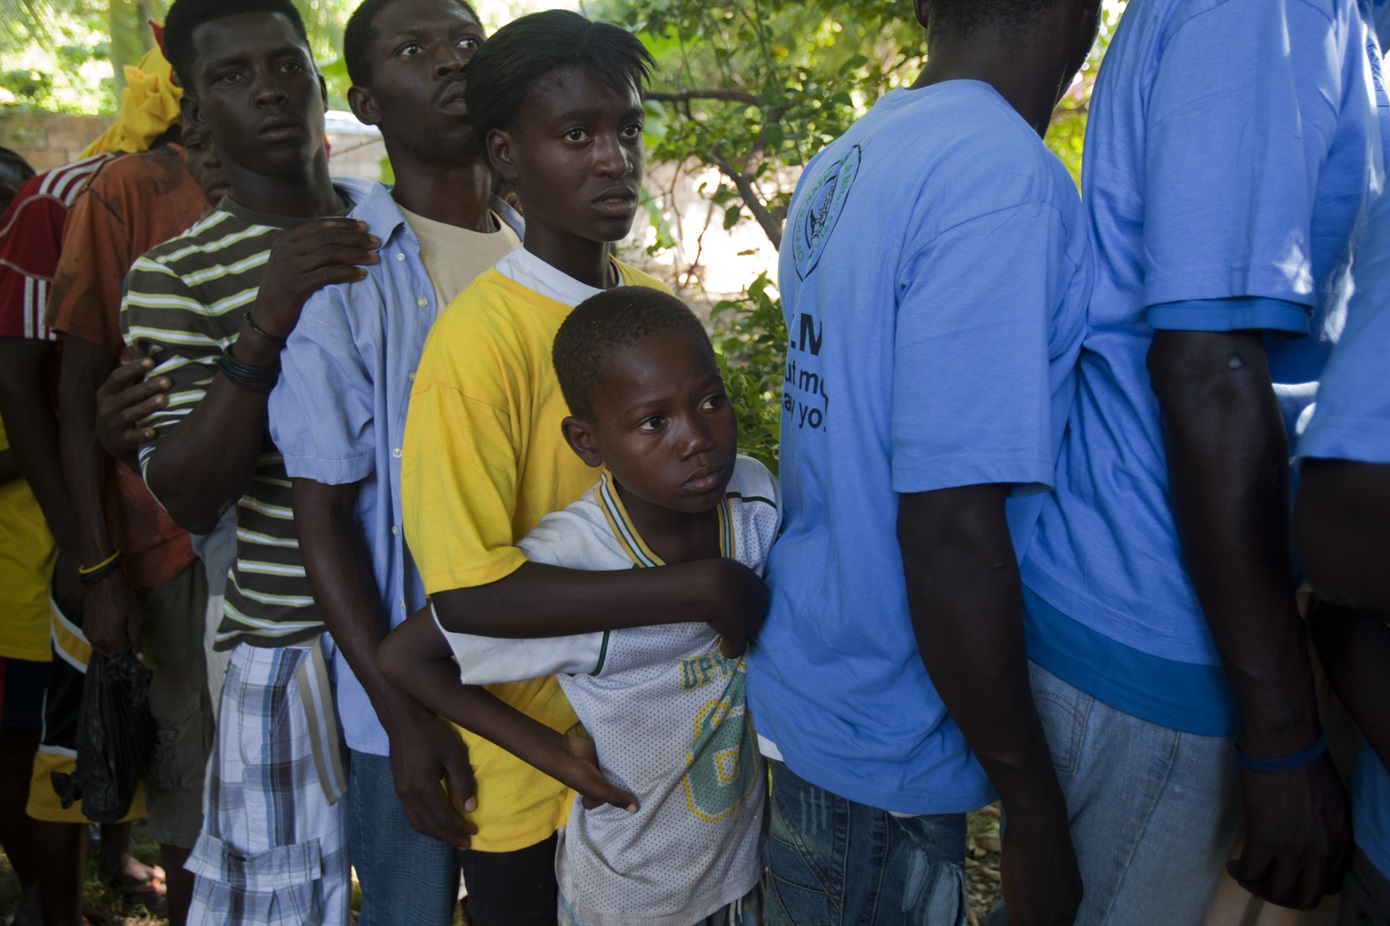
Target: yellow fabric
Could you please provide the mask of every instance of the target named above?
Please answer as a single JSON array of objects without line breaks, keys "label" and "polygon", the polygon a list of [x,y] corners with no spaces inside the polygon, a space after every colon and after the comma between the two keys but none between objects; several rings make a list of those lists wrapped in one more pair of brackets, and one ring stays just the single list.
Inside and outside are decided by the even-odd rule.
[{"label": "yellow fabric", "polygon": [[[48,589],[56,557],[56,548],[36,499],[23,478],[0,484],[0,656],[39,662],[50,662]],[[3,427],[0,422],[0,450],[8,449],[9,445]]]},{"label": "yellow fabric", "polygon": [[[414,382],[406,423],[401,472],[403,516],[406,538],[428,593],[487,584],[511,574],[526,558],[514,544],[548,513],[568,505],[592,484],[595,474],[565,445],[559,424],[568,413],[549,357],[554,336],[570,309],[489,269],[454,301],[431,329]],[[490,743],[465,731],[478,789],[478,810],[469,817],[478,829],[472,848],[495,852],[512,851],[538,843],[564,824],[573,795],[567,788]],[[553,677],[488,688],[497,696],[555,730],[570,731],[578,722]],[[619,263],[624,284],[666,288],[657,280]]]},{"label": "yellow fabric", "polygon": [[[64,809],[52,782],[52,774],[57,773],[71,775],[76,773],[76,759],[60,753],[42,752],[35,754],[26,812],[29,817],[46,822],[84,824],[92,823],[83,814],[81,799]],[[146,814],[144,781],[138,784],[129,810],[120,822],[125,823],[144,818]]]},{"label": "yellow fabric", "polygon": [[116,119],[110,128],[81,152],[80,159],[99,153],[130,153],[148,150],[153,141],[179,120],[182,89],[173,83],[171,66],[157,47],[143,57],[137,66],[124,67],[126,86],[122,91]]}]

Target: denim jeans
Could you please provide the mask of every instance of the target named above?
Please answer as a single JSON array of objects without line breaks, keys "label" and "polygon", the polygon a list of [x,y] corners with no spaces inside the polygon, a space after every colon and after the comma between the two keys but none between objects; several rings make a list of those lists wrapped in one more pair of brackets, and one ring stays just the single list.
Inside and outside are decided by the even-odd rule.
[{"label": "denim jeans", "polygon": [[389,757],[351,751],[349,764],[348,811],[348,848],[362,889],[361,926],[451,926],[454,908],[458,900],[459,864],[456,849],[448,844],[421,835],[412,828],[395,791]]},{"label": "denim jeans", "polygon": [[[1075,926],[1180,926],[1200,923],[1234,844],[1241,817],[1233,742],[1231,738],[1198,736],[1163,727],[1114,710],[1030,662],[1032,689],[1068,808],[1072,837],[1083,880],[1084,895]],[[1002,926],[1008,922],[1001,905],[990,917],[989,926]]]},{"label": "denim jeans", "polygon": [[964,866],[966,827],[964,814],[901,817],[836,796],[796,776],[783,763],[774,761],[770,799],[771,817],[768,847],[769,870],[763,917],[767,926],[888,926],[892,924],[921,924],[925,926],[963,926],[967,920]]}]

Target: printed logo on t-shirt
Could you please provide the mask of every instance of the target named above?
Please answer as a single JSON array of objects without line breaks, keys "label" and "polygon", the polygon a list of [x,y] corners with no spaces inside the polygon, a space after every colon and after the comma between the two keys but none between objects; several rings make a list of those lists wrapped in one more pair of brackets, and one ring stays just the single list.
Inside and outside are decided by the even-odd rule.
[{"label": "printed logo on t-shirt", "polygon": [[842,160],[828,166],[807,195],[794,220],[792,243],[795,266],[799,277],[803,280],[815,269],[846,202],[861,163],[861,148],[855,144]]}]

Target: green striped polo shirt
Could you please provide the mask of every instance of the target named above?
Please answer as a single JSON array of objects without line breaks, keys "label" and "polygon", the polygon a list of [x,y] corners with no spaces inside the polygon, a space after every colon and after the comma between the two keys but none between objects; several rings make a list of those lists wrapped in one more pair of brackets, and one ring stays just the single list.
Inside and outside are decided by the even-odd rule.
[{"label": "green striped polo shirt", "polygon": [[[144,422],[156,430],[155,440],[141,448],[142,473],[183,418],[204,399],[215,375],[221,352],[237,340],[246,310],[254,303],[271,246],[285,232],[312,220],[255,214],[228,199],[184,233],[145,253],[130,269],[122,311],[122,327],[132,355],[156,361],[150,376],[163,375],[173,380],[167,404]],[[307,580],[291,508],[291,484],[281,456],[266,429],[259,459],[247,492],[236,503],[237,553],[226,588],[223,618],[216,634],[215,649],[228,650],[243,642],[256,646],[292,645],[313,638],[324,630]]]}]

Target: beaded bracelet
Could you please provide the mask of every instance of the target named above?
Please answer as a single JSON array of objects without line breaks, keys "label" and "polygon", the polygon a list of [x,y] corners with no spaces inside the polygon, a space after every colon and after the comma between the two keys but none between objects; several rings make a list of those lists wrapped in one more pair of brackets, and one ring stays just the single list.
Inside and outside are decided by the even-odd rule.
[{"label": "beaded bracelet", "polygon": [[78,581],[84,587],[94,586],[119,569],[122,559],[122,552],[117,550],[114,554],[102,562],[93,566],[78,568]]},{"label": "beaded bracelet", "polygon": [[283,347],[287,342],[287,338],[275,335],[261,328],[255,321],[252,315],[252,310],[248,309],[244,314],[245,321],[249,328],[255,333],[261,337],[279,346]]},{"label": "beaded bracelet", "polygon": [[223,351],[219,365],[219,369],[229,382],[242,390],[258,394],[267,394],[274,388],[280,373],[280,366],[278,362],[268,367],[253,366],[245,363],[236,358],[229,347]]},{"label": "beaded bracelet", "polygon": [[1235,761],[1238,766],[1249,771],[1264,773],[1277,773],[1291,771],[1308,765],[1320,757],[1327,749],[1325,733],[1320,730],[1318,737],[1314,743],[1301,751],[1287,756],[1265,759],[1252,757],[1244,753],[1237,747],[1235,751]]}]

